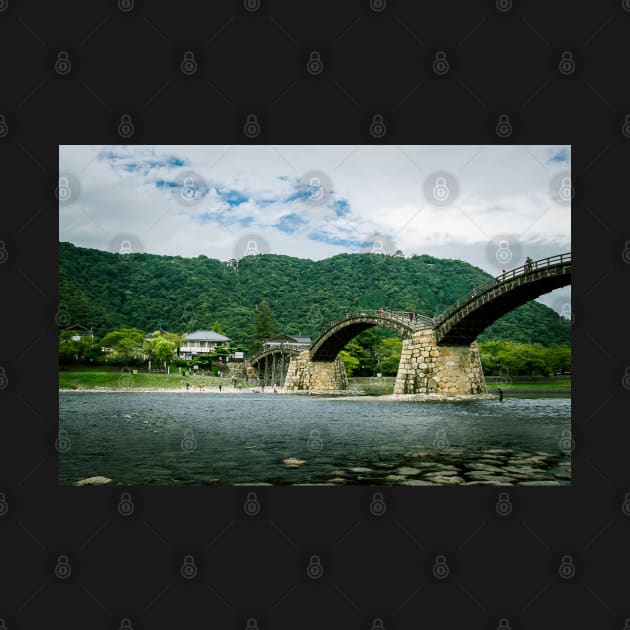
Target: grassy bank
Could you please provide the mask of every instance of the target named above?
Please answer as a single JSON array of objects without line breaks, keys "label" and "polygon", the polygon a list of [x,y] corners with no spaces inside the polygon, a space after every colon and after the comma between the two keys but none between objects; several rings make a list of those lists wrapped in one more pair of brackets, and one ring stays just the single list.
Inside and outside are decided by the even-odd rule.
[{"label": "grassy bank", "polygon": [[[142,373],[133,374],[117,371],[93,369],[87,369],[83,371],[60,371],[59,376],[59,388],[73,390],[108,389],[118,389],[122,390],[129,389],[185,389],[187,382],[192,388],[197,389],[202,386],[206,389],[218,389],[220,383],[223,388],[232,388],[232,383],[230,379],[210,376],[189,376]],[[245,386],[254,386],[254,382],[246,385],[244,379],[239,379],[235,384]]]}]

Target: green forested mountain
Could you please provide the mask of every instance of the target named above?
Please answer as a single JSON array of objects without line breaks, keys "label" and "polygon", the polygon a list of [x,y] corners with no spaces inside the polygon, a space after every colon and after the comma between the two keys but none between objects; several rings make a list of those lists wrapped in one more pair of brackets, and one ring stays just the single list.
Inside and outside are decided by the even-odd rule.
[{"label": "green forested mountain", "polygon": [[[59,301],[67,308],[71,323],[93,328],[98,336],[116,328],[136,327],[148,332],[162,328],[176,333],[211,328],[216,321],[236,343],[246,343],[254,334],[253,322],[256,306],[265,299],[270,303],[280,332],[316,337],[324,324],[355,308],[389,307],[393,310],[410,310],[433,316],[473,288],[491,277],[480,269],[458,260],[440,259],[425,255],[402,258],[376,254],[343,254],[319,261],[269,254],[245,257],[239,261],[238,271],[223,262],[203,256],[192,258],[146,254],[116,254],[59,243]],[[569,342],[569,326],[552,309],[531,301],[498,320],[480,336],[479,341],[508,340],[552,345]]]}]

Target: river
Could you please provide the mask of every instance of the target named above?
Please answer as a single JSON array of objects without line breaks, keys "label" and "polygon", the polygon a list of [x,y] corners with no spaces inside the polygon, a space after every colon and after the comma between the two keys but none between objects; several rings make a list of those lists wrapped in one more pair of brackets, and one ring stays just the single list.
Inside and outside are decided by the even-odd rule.
[{"label": "river", "polygon": [[60,484],[69,484],[98,474],[110,478],[115,485],[168,485],[301,484],[502,485],[517,484],[566,485],[570,483],[570,426],[571,400],[567,398],[508,398],[501,402],[490,400],[446,402],[411,402],[372,398],[368,400],[289,395],[257,394],[98,392],[60,392]]}]

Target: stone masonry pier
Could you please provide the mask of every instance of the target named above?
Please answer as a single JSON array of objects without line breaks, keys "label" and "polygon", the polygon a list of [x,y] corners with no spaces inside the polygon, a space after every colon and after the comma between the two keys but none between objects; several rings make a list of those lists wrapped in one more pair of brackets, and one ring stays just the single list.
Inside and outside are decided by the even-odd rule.
[{"label": "stone masonry pier", "polygon": [[487,391],[476,342],[466,346],[438,346],[435,330],[425,329],[415,333],[409,338],[403,340],[401,358],[394,388],[394,394],[435,394],[454,395],[485,394]]},{"label": "stone masonry pier", "polygon": [[338,358],[332,361],[311,361],[310,350],[306,350],[291,358],[284,385],[286,391],[306,390],[321,393],[333,392],[348,389],[348,381],[343,360]]}]

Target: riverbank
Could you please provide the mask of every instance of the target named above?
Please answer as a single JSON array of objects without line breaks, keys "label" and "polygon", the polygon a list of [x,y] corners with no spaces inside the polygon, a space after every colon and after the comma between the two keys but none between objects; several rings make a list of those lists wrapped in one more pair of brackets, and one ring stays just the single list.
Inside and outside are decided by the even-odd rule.
[{"label": "riverbank", "polygon": [[[234,382],[230,379],[211,376],[190,376],[124,372],[92,369],[84,371],[60,371],[59,376],[59,391],[131,392],[218,393],[224,394],[245,393],[273,393],[273,386],[266,386],[263,392],[260,386],[240,378]],[[567,379],[551,378],[545,382],[538,379],[527,382],[500,383],[487,382],[487,395],[477,395],[470,399],[476,399],[485,396],[495,399],[501,386],[505,397],[529,395],[571,395],[571,382]],[[384,379],[370,378],[349,379],[351,387],[347,390],[314,394],[320,396],[344,396],[347,400],[353,397],[393,399],[394,378],[385,377]],[[416,395],[415,400],[434,400],[438,398],[437,394]],[[278,386],[277,393],[282,394],[309,395],[309,392],[286,392]],[[456,397],[441,396],[440,399],[468,399],[464,396]]]}]

